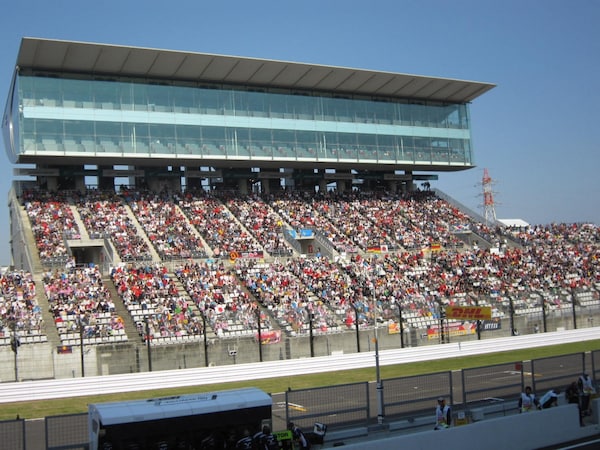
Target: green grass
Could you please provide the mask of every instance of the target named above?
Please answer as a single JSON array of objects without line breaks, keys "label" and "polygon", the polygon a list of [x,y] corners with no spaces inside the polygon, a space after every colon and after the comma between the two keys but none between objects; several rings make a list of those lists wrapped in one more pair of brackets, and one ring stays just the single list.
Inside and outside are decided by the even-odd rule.
[{"label": "green grass", "polygon": [[[271,393],[282,392],[290,388],[294,390],[315,387],[328,386],[332,384],[331,373],[284,377],[214,385],[191,386],[184,388],[152,390],[137,392],[91,396],[1,404],[0,413],[0,420],[14,419],[17,415],[22,419],[40,418],[48,416],[80,413],[87,412],[87,405],[92,403],[141,399],[171,395],[193,393],[253,386]],[[561,355],[600,350],[600,339],[538,348],[447,359],[410,363],[381,367],[381,375],[382,379],[408,376],[485,366],[504,363],[529,360]],[[335,378],[344,384],[376,380],[374,367],[337,372]]]}]

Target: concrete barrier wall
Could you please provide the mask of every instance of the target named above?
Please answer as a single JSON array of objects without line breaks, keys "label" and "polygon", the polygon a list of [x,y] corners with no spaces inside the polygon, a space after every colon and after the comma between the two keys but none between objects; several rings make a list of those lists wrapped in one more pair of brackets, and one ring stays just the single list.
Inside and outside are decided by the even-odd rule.
[{"label": "concrete barrier wall", "polygon": [[[311,358],[277,360],[246,364],[187,368],[176,363],[171,363],[169,373],[161,373],[162,365],[153,365],[153,372],[147,372],[147,360],[142,351],[136,353],[132,347],[128,349],[127,344],[117,344],[97,350],[97,356],[90,350],[83,358],[97,358],[97,365],[89,365],[103,376],[95,376],[93,370],[86,370],[85,378],[78,376],[80,365],[80,353],[76,350],[67,355],[56,355],[56,363],[48,365],[59,367],[61,372],[67,378],[53,377],[53,368],[48,368],[47,376],[41,376],[44,362],[56,349],[47,348],[48,353],[39,357],[39,363],[31,357],[30,373],[34,373],[35,366],[39,367],[35,383],[0,383],[0,403],[24,400],[24,396],[36,399],[54,398],[57,386],[68,385],[73,396],[103,394],[161,388],[216,384],[227,382],[336,371],[369,367],[374,368],[374,352],[347,353]],[[380,351],[380,362],[382,366],[482,354],[496,352],[600,339],[600,326],[590,329],[574,330],[460,343]],[[3,381],[13,381],[14,355],[9,349],[4,352],[1,368],[5,373]],[[122,360],[120,367],[142,367],[145,372],[124,371],[115,373],[110,371],[118,360]],[[171,356],[177,357],[179,362],[186,364],[185,353],[180,355],[176,346],[161,350]],[[196,345],[195,357],[197,362],[201,359]],[[22,354],[20,349],[19,366],[22,373]],[[96,389],[102,384],[102,392]],[[165,385],[165,376],[170,381]]]},{"label": "concrete barrier wall", "polygon": [[[396,449],[427,450],[434,448],[442,448],[446,450],[463,450],[467,448],[488,448],[496,450],[527,450],[549,446],[564,442],[597,435],[600,431],[598,424],[581,427],[579,422],[577,405],[564,405],[545,410],[490,419],[462,426],[453,427],[442,431],[427,431],[376,439],[372,436],[368,439],[344,442],[344,449],[379,450]],[[332,445],[336,442],[326,435],[326,442]],[[596,404],[595,409],[600,405]]]},{"label": "concrete barrier wall", "polygon": [[[394,353],[404,356],[395,363],[423,360],[419,357],[437,348],[438,358],[460,356],[491,351],[501,351],[562,343],[575,340],[600,339],[600,327],[510,337],[501,335],[507,330],[486,334],[486,339],[479,341],[470,336],[464,336],[447,344],[439,345],[434,341],[413,339],[413,347],[399,348],[400,339],[398,334],[388,334],[381,328],[378,336],[383,365],[386,355]],[[18,380],[35,380],[53,378],[72,378],[81,376],[81,355],[79,346],[72,346],[71,354],[57,354],[57,348],[49,343],[21,344],[18,356]],[[85,376],[94,376],[144,372],[149,370],[147,347],[140,340],[109,344],[84,346]],[[201,368],[205,366],[204,341],[155,346],[151,347],[152,371],[179,369]],[[260,357],[259,347],[256,340],[251,336],[247,337],[208,340],[208,361],[211,366],[223,366],[258,362]],[[311,357],[309,336],[284,337],[280,343],[262,345],[263,362],[271,362]],[[341,333],[328,335],[315,335],[313,343],[314,356],[319,357],[332,355],[357,354],[356,334],[353,330]],[[15,381],[14,355],[9,346],[0,346],[0,382]],[[359,331],[360,349],[362,354],[374,351],[374,329]],[[555,338],[564,335],[565,341]],[[571,338],[573,331],[579,337]]]}]

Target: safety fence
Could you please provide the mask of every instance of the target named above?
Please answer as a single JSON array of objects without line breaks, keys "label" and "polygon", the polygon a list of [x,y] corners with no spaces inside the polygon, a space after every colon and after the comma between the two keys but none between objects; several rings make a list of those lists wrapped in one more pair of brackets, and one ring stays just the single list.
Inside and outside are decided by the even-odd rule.
[{"label": "safety fence", "polygon": [[2,443],[3,448],[18,450],[26,450],[25,444],[26,440],[25,420],[21,419],[16,419],[14,420],[0,421],[0,443]]},{"label": "safety fence", "polygon": [[[518,399],[525,386],[529,386],[541,396],[546,390],[555,389],[562,391],[583,373],[588,372],[596,381],[600,351],[588,353],[580,353],[464,369],[452,372],[448,371],[430,374],[381,380],[380,388],[376,383],[369,383],[369,393],[358,395],[365,388],[363,383],[317,389],[305,389],[286,392],[287,413],[286,419],[311,430],[313,423],[325,423],[329,430],[358,426],[367,427],[377,425],[383,415],[384,422],[405,421],[419,423],[418,418],[429,417],[433,423],[433,413],[437,398],[444,397],[456,415],[461,412],[468,417],[473,409],[492,404],[496,404],[495,413],[504,414],[516,413]],[[349,422],[347,415],[339,415],[337,411],[349,411],[353,408],[363,415]],[[330,408],[327,403],[329,399],[335,399]]]},{"label": "safety fence", "polygon": [[[409,425],[423,423],[423,418],[433,420],[433,413],[437,397],[444,397],[456,415],[461,412],[468,416],[475,409],[492,403],[499,405],[495,410],[499,415],[517,413],[517,400],[525,386],[530,386],[541,396],[546,390],[555,389],[563,390],[586,371],[596,381],[600,370],[600,350],[587,353],[579,353],[458,370],[380,380],[380,384],[363,382],[296,390],[289,389],[285,393],[285,417],[273,415],[273,430],[283,429],[290,420],[302,428],[310,430],[316,422],[326,424],[329,432],[359,427],[365,428],[404,420]],[[45,418],[45,448],[49,450],[87,450],[88,429],[88,415],[84,413],[49,417]],[[26,430],[26,421],[17,419],[0,422],[0,442],[15,450],[27,450],[26,440],[41,438]],[[274,394],[274,399],[283,394]]]}]

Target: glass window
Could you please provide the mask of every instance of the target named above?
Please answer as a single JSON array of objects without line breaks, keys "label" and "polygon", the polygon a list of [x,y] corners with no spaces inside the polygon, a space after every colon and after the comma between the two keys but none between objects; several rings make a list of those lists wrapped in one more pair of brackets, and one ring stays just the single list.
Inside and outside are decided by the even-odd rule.
[{"label": "glass window", "polygon": [[225,128],[215,127],[202,127],[202,137],[203,141],[217,145],[220,145],[224,143],[226,139],[225,132]]},{"label": "glass window", "polygon": [[96,122],[96,135],[100,141],[105,140],[116,142],[121,140],[121,123],[105,122]]},{"label": "glass window", "polygon": [[250,113],[248,115],[259,116],[267,116],[267,108],[265,105],[265,96],[263,93],[253,92],[248,92],[246,96],[247,104],[247,108]]},{"label": "glass window", "polygon": [[252,144],[258,147],[268,146],[272,146],[272,140],[271,131],[266,129],[252,129],[250,134],[251,136],[251,140]]},{"label": "glass window", "polygon": [[80,143],[82,139],[90,138],[89,137],[94,135],[94,123],[87,121],[64,121],[64,127],[65,139],[70,139]]},{"label": "glass window", "polygon": [[[392,102],[330,97],[314,94],[264,92],[204,87],[174,86],[125,81],[98,81],[20,76],[18,80],[23,107],[58,105],[62,99],[65,108],[89,108],[75,116],[72,110],[65,110],[64,120],[47,120],[38,109],[25,110],[26,119],[20,118],[29,137],[63,136],[67,139],[102,138],[118,140],[123,146],[136,141],[165,145],[172,149],[189,144],[195,153],[203,142],[219,146],[255,146],[268,152],[282,148],[291,149],[298,155],[319,157],[384,159],[469,163],[472,157],[468,130],[469,114],[468,105],[446,105],[422,103]],[[121,109],[112,115],[103,113],[103,121],[96,121],[97,113],[94,109]],[[377,124],[429,127],[425,137],[422,129],[381,126]],[[279,119],[300,119],[291,131],[290,123]],[[144,111],[160,111],[173,113],[145,115]],[[193,117],[189,114],[206,114],[214,117]],[[446,129],[467,130],[462,132]],[[455,137],[449,140],[448,133]]]},{"label": "glass window", "polygon": [[311,131],[296,131],[296,137],[298,146],[303,147],[310,151],[314,152],[314,151],[318,146],[318,133]]},{"label": "glass window", "polygon": [[[61,80],[53,78],[45,78],[41,77],[36,79],[34,88],[35,92],[35,97],[38,101],[39,104],[46,105],[54,106],[56,102],[62,100],[61,90]],[[54,102],[50,102],[49,100],[54,100]]]},{"label": "glass window", "polygon": [[292,146],[295,145],[295,132],[288,130],[273,130],[272,137],[273,135],[273,142],[275,146],[282,147],[286,147],[290,145]]},{"label": "glass window", "polygon": [[219,96],[219,91],[215,89],[201,89],[198,94],[199,94],[196,98],[198,102],[198,106],[203,113],[212,114],[216,114],[222,109],[221,106]]},{"label": "glass window", "polygon": [[120,84],[115,82],[98,82],[94,87],[93,93],[95,102],[97,106],[102,107],[110,104],[113,108],[115,104],[120,103],[120,95],[119,88]]},{"label": "glass window", "polygon": [[177,111],[189,112],[191,107],[192,108],[196,106],[194,96],[197,90],[187,87],[173,87],[171,93],[173,104]]},{"label": "glass window", "polygon": [[147,97],[148,111],[172,111],[172,103],[170,97],[170,91],[169,87],[165,86],[157,85],[148,85],[146,91]]},{"label": "glass window", "polygon": [[175,132],[178,140],[183,141],[198,142],[200,139],[200,129],[199,127],[183,125],[175,125]]}]

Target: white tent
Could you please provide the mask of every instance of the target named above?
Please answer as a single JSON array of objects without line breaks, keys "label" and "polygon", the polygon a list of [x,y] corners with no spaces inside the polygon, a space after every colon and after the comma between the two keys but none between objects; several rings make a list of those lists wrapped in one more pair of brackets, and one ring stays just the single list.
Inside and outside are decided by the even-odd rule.
[{"label": "white tent", "polygon": [[529,223],[521,219],[498,219],[498,221],[508,227],[529,227],[530,225]]}]

